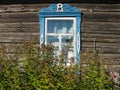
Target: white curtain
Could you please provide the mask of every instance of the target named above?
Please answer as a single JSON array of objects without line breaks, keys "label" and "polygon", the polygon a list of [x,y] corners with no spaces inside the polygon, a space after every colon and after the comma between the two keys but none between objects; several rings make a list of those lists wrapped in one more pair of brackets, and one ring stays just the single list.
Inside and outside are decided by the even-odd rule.
[{"label": "white curtain", "polygon": [[73,33],[73,20],[48,20],[47,27],[47,33]]}]

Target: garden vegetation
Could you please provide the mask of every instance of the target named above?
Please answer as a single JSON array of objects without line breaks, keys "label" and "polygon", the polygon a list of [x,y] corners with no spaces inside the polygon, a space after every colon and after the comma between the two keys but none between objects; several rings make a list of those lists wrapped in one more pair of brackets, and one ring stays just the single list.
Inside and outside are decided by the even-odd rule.
[{"label": "garden vegetation", "polygon": [[11,47],[14,52],[15,53],[8,54],[6,53],[7,47],[3,46],[0,46],[0,90],[111,90],[113,89],[112,85],[112,81],[110,79],[110,75],[106,73],[103,63],[103,61],[102,56],[101,56],[93,50],[89,50],[83,53],[81,51],[81,58],[79,63],[75,64],[73,63],[74,59],[75,58],[71,58],[71,64],[70,66],[66,66],[64,60],[64,54],[61,54],[59,57],[54,55],[55,53],[54,49],[49,46],[44,45],[44,44],[40,47],[35,44],[34,40],[32,40],[26,43],[22,43],[13,47]]}]

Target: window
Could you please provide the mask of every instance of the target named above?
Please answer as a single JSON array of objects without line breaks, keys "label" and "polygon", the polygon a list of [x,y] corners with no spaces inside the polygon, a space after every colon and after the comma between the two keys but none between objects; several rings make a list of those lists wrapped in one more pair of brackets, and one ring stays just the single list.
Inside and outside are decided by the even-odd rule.
[{"label": "window", "polygon": [[80,50],[80,27],[81,17],[81,13],[76,7],[72,7],[68,4],[51,4],[50,6],[42,9],[39,14],[40,16],[40,43],[41,45],[44,41],[46,45],[47,44],[52,43],[52,44],[57,52],[56,54],[58,55],[62,52],[68,53],[67,54],[67,58],[75,57],[75,61],[76,63],[79,62],[80,58],[80,54],[79,56]]},{"label": "window", "polygon": [[[76,28],[75,30],[76,22],[75,24],[76,20],[74,17],[66,17],[68,18],[62,17],[58,17],[60,18],[45,18],[45,44],[52,43],[53,47],[54,45],[55,52],[56,50],[58,55],[62,52],[66,53],[65,52],[69,55],[68,56],[67,58],[75,57],[75,51],[76,35],[75,33],[76,31],[75,32]],[[68,50],[64,50],[66,49],[68,48]]]}]

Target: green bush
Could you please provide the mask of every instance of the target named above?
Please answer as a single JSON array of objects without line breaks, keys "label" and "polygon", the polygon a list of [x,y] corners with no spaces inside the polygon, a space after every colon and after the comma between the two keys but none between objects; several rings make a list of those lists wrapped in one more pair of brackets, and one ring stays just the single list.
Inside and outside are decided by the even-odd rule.
[{"label": "green bush", "polygon": [[81,83],[82,81],[81,85],[81,88],[84,90],[112,90],[112,88],[110,86],[110,78],[106,73],[104,68],[102,56],[93,50],[89,50],[89,51],[86,52],[88,53],[83,53],[83,55],[81,55],[81,66],[83,66],[81,69],[82,75],[81,75],[82,77],[81,80],[82,78]]},{"label": "green bush", "polygon": [[25,43],[20,44],[22,45],[16,45],[18,46],[12,48],[17,52],[11,55],[6,54],[5,47],[1,47],[0,50],[0,90],[113,90],[111,89],[109,80],[110,78],[105,72],[101,57],[94,52],[88,51],[85,53],[81,53],[81,58],[80,63],[76,64],[72,64],[69,67],[64,64],[64,55],[60,55],[63,56],[60,58],[56,57],[53,52],[54,51],[53,48],[44,45],[44,44],[40,47],[35,45],[34,39],[30,40],[32,41]]},{"label": "green bush", "polygon": [[20,77],[19,71],[17,66],[17,62],[19,62],[14,58],[16,57],[12,57],[6,54],[5,50],[3,49],[1,49],[5,47],[2,47],[0,50],[0,90],[19,90],[20,80],[19,75]]}]

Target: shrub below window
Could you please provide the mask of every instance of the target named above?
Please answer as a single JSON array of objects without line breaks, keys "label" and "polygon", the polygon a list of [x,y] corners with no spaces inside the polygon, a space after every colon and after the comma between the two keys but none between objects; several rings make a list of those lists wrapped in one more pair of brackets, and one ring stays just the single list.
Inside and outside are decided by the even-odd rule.
[{"label": "shrub below window", "polygon": [[35,46],[34,40],[31,40],[30,42],[19,45],[18,45],[15,47],[10,47],[15,50],[16,53],[10,55],[6,54],[6,49],[4,46],[5,50],[1,45],[0,52],[0,89],[3,90],[112,90],[112,81],[110,81],[110,76],[106,74],[103,63],[103,59],[100,58],[102,57],[96,54],[98,53],[94,52],[91,52],[91,50],[84,53],[81,53],[81,58],[80,63],[76,64],[71,64],[69,67],[64,64],[64,55],[60,58],[55,57],[55,56],[52,49],[49,49],[49,47],[44,45],[44,47],[40,48],[42,47]]}]

